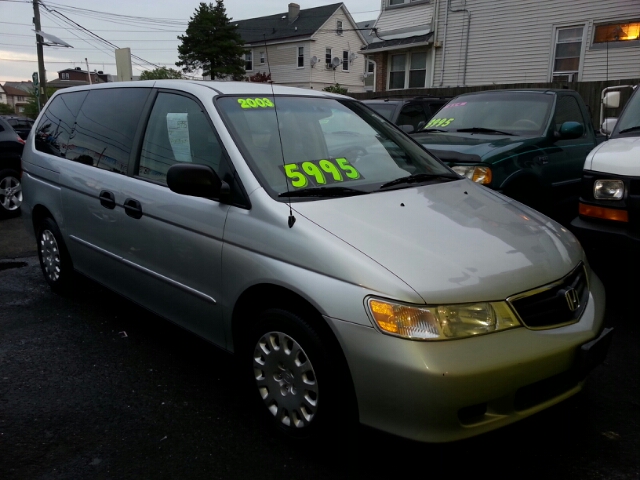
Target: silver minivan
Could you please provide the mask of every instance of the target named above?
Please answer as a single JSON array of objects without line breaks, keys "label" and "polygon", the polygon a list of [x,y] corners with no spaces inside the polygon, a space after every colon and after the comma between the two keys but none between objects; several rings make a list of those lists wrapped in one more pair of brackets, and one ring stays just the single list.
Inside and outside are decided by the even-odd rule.
[{"label": "silver minivan", "polygon": [[357,421],[381,430],[420,441],[441,442],[464,438],[503,426],[548,407],[580,391],[588,371],[604,359],[612,334],[603,325],[605,298],[602,284],[590,269],[579,243],[565,228],[529,208],[457,175],[396,127],[354,99],[328,93],[252,83],[176,81],[164,80],[69,88],[56,92],[36,121],[23,152],[23,217],[36,236],[43,274],[53,290],[73,290],[77,271],[237,356],[260,409],[286,434],[307,438]]}]

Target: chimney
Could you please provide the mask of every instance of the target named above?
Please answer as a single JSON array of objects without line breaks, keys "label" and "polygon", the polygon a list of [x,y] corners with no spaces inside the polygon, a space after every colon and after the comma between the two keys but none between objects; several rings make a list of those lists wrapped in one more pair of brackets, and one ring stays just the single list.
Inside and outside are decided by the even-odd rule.
[{"label": "chimney", "polygon": [[297,18],[299,16],[300,8],[299,4],[293,3],[289,3],[288,8],[288,21],[289,23],[293,23]]}]

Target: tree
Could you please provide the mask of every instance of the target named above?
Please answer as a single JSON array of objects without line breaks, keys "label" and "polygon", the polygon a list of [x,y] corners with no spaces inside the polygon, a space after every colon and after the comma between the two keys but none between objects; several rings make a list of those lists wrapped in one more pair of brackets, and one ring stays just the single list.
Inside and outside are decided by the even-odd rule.
[{"label": "tree", "polygon": [[[39,112],[38,107],[38,100],[36,96],[36,89],[34,88],[29,94],[25,108],[24,115],[30,118],[34,119],[38,116]],[[51,87],[47,87],[47,98],[50,99],[57,89]],[[45,107],[41,104],[41,108]]]},{"label": "tree", "polygon": [[213,79],[231,77],[235,80],[241,80],[245,73],[243,56],[246,50],[243,48],[244,42],[227,16],[222,0],[216,0],[215,6],[211,3],[200,3],[189,23],[185,35],[177,36],[182,43],[178,47],[180,61],[175,63],[186,73],[190,73],[202,69],[203,75],[209,76]]},{"label": "tree", "polygon": [[3,115],[8,115],[15,114],[14,108],[10,105],[3,103],[0,102],[0,114]]},{"label": "tree", "polygon": [[182,73],[175,69],[164,67],[160,67],[152,70],[144,71],[140,76],[140,80],[166,79],[182,79],[183,77]]}]

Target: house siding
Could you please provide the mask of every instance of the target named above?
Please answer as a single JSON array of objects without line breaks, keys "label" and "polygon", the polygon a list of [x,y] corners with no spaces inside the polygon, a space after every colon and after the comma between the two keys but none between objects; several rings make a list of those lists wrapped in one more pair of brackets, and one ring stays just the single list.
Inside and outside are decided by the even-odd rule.
[{"label": "house siding", "polygon": [[429,3],[419,3],[415,5],[408,5],[384,10],[376,24],[380,36],[384,32],[397,30],[412,29],[418,30],[430,27],[432,22],[434,9],[433,2]]},{"label": "house siding", "polygon": [[[436,49],[436,62],[434,86],[485,85],[495,83],[545,82],[550,80],[555,41],[554,33],[556,27],[575,26],[581,25],[585,27],[582,52],[581,66],[578,81],[605,80],[607,73],[606,50],[592,47],[594,23],[634,20],[640,17],[637,0],[613,0],[596,2],[592,0],[522,0],[515,2],[488,0],[476,0],[465,5],[471,14],[466,76],[464,70],[467,17],[465,13],[449,12],[446,40],[444,36],[447,1],[441,0],[436,38],[444,47]],[[608,80],[637,77],[640,72],[640,46],[617,46],[609,49]],[[444,70],[442,75],[443,51],[446,51]],[[452,8],[459,8],[459,2],[453,1]]]}]

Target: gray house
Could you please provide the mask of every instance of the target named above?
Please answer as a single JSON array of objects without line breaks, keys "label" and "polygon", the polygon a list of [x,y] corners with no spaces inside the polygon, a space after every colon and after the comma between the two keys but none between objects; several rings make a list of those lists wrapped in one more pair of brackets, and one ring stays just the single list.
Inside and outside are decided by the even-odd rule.
[{"label": "gray house", "polygon": [[376,91],[423,87],[441,87],[560,81],[597,81],[640,78],[640,5],[637,0],[516,0],[498,2],[490,0],[382,0],[382,10],[375,27],[378,39],[361,50],[376,64]]}]

